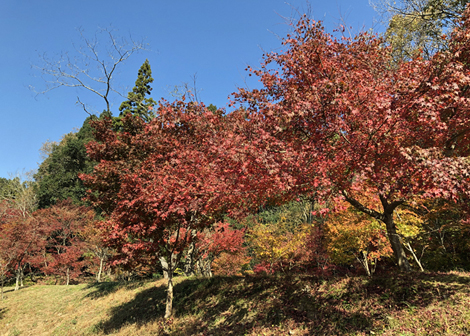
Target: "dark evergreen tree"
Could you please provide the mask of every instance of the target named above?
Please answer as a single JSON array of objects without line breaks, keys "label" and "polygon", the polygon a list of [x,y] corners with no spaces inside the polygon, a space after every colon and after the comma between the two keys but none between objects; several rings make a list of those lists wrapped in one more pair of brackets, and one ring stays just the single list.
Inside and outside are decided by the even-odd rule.
[{"label": "dark evergreen tree", "polygon": [[151,98],[146,98],[146,96],[151,94],[152,89],[150,85],[153,81],[151,74],[151,67],[147,59],[140,68],[138,72],[138,77],[135,83],[135,86],[132,91],[128,93],[128,100],[124,101],[119,108],[121,117],[131,112],[133,115],[141,117],[147,123],[155,117],[153,110],[153,106],[157,103]]},{"label": "dark evergreen tree", "polygon": [[[80,178],[78,177],[80,173],[91,174],[96,163],[89,160],[86,151],[85,145],[93,139],[93,130],[89,123],[96,116],[91,116],[85,120],[81,129],[76,133],[70,133],[64,136],[62,140],[59,144],[53,144],[53,148],[51,153],[41,164],[35,177],[37,183],[36,190],[39,204],[39,208],[45,208],[53,205],[61,200],[72,199],[73,202],[79,205],[83,205],[82,199],[85,195],[85,188]],[[100,118],[108,117],[112,118],[115,130],[120,130],[122,126],[121,118],[128,113],[140,117],[147,122],[154,118],[153,106],[157,103],[151,98],[145,98],[152,90],[149,84],[153,82],[150,66],[147,59],[139,70],[138,75],[133,91],[128,93],[128,99],[121,104],[119,117],[113,117],[110,111],[104,111],[100,116]]]},{"label": "dark evergreen tree", "polygon": [[54,146],[50,155],[43,161],[34,177],[37,182],[36,189],[38,200],[38,208],[45,208],[56,204],[58,201],[70,198],[74,203],[82,205],[82,199],[85,195],[85,188],[78,176],[81,173],[90,173],[96,163],[88,159],[85,146],[89,141],[93,140],[93,130],[89,123],[93,117],[88,117],[81,128],[77,133],[70,133],[65,135],[59,144]]}]

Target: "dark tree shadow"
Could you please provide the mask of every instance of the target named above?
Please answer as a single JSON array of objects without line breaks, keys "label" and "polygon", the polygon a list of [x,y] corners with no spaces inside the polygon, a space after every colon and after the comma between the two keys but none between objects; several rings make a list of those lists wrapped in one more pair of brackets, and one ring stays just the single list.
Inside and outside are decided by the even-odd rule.
[{"label": "dark tree shadow", "polygon": [[0,308],[0,320],[4,318],[5,315],[8,310],[7,308]]},{"label": "dark tree shadow", "polygon": [[86,298],[97,299],[106,296],[119,290],[123,288],[132,290],[141,287],[144,283],[144,281],[133,281],[131,282],[103,282],[99,283],[97,282],[88,284],[84,289],[84,290],[94,289],[90,293],[85,296]]},{"label": "dark tree shadow", "polygon": [[[326,278],[309,276],[283,277],[216,277],[209,279],[186,279],[175,285],[174,314],[175,318],[193,317],[167,330],[168,334],[183,335],[203,334],[220,335],[237,335],[249,333],[254,330],[286,325],[303,326],[309,334],[336,335],[351,335],[374,332],[377,327],[377,322],[386,321],[391,309],[400,310],[412,307],[425,307],[437,301],[444,301],[457,292],[469,293],[470,278],[451,274],[410,273],[371,277],[340,277]],[[139,326],[158,320],[162,321],[165,310],[166,286],[162,285],[140,291],[133,300],[111,309],[111,318],[95,326],[106,334],[113,333],[130,323]],[[99,285],[96,292],[103,295],[116,287]],[[361,308],[356,304],[361,301]]]},{"label": "dark tree shadow", "polygon": [[[5,288],[4,288],[3,292],[4,294],[10,292],[14,292],[14,287],[7,287]],[[23,289],[21,288],[26,288],[26,286],[24,287],[20,287],[19,290]]]},{"label": "dark tree shadow", "polygon": [[[371,322],[367,317],[360,313],[341,310],[335,305],[326,304],[328,300],[318,298],[311,295],[312,286],[322,280],[318,278],[258,277],[244,278],[244,284],[240,287],[240,279],[232,278],[222,278],[206,281],[204,305],[196,305],[194,313],[202,312],[201,318],[193,324],[187,323],[181,333],[188,335],[196,333],[209,333],[213,335],[237,335],[244,334],[250,330],[275,326],[281,326],[287,323],[306,326],[309,330],[309,334],[327,334],[334,330],[336,334],[351,332],[356,333],[371,326]],[[216,303],[214,299],[221,288],[226,292],[221,296],[227,299]],[[187,295],[181,299],[187,300],[191,299],[191,294]],[[175,313],[185,315],[185,311],[181,309]],[[206,320],[205,324],[199,323]]]},{"label": "dark tree shadow", "polygon": [[[96,326],[96,330],[100,330],[107,334],[113,333],[117,331],[127,324],[137,324],[138,326],[142,326],[148,323],[164,316],[166,295],[166,286],[162,285],[157,287],[153,287],[139,292],[133,300],[122,304],[111,309],[111,318],[106,321],[102,321]],[[98,291],[99,295],[103,296],[112,292],[105,290],[103,291]],[[116,286],[111,288],[115,291],[123,287]]]},{"label": "dark tree shadow", "polygon": [[396,274],[394,276],[371,278],[368,282],[366,287],[369,293],[379,295],[383,301],[387,301],[397,307],[408,307],[412,306],[419,307],[425,307],[438,301],[443,301],[448,299],[458,292],[470,294],[470,277],[462,276],[456,274],[446,273],[425,273],[417,272],[413,273]]}]

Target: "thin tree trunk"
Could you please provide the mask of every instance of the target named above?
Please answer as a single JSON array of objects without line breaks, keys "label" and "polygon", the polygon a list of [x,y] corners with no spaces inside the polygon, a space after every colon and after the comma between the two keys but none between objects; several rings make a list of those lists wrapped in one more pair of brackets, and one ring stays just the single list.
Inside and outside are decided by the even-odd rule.
[{"label": "thin tree trunk", "polygon": [[20,286],[20,268],[18,268],[15,273],[17,274],[15,274],[16,276],[16,280],[15,291],[18,291]]},{"label": "thin tree trunk", "polygon": [[21,268],[20,273],[20,286],[23,287],[24,287],[24,282],[23,284],[24,276],[24,272],[23,268]]},{"label": "thin tree trunk", "polygon": [[167,290],[166,305],[165,314],[164,318],[167,319],[171,317],[173,308],[173,274],[172,270],[169,270],[168,275],[168,283]]},{"label": "thin tree trunk", "polygon": [[209,257],[205,260],[204,267],[204,272],[206,277],[211,278],[212,276],[211,266],[212,262],[212,258],[210,257]]},{"label": "thin tree trunk", "polygon": [[376,257],[375,259],[374,257],[373,264],[371,264],[372,268],[371,266],[371,274],[374,274],[375,273],[378,261]]},{"label": "thin tree trunk", "polygon": [[4,277],[2,277],[1,286],[1,292],[2,302],[4,299]]},{"label": "thin tree trunk", "polygon": [[195,249],[195,244],[193,240],[190,245],[188,249],[187,256],[185,262],[185,271],[184,271],[186,276],[190,276],[194,274],[194,269],[193,271],[194,265],[194,259],[193,261],[194,256],[193,256]]},{"label": "thin tree trunk", "polygon": [[[173,308],[174,287],[173,280],[173,275],[174,271],[180,260],[181,255],[173,250],[169,258],[169,262],[166,263],[167,267],[167,278],[168,282],[166,303],[165,314],[164,318],[167,319],[172,316]],[[163,258],[166,262],[166,258],[160,257]]]},{"label": "thin tree trunk", "polygon": [[196,262],[195,264],[195,268],[196,268],[195,272],[197,276],[201,276],[202,274],[201,261],[201,257],[199,257]]},{"label": "thin tree trunk", "polygon": [[423,271],[424,273],[424,268],[423,268],[421,263],[419,259],[417,257],[414,251],[409,242],[407,242],[405,246],[411,252],[413,257],[415,261],[418,265],[422,273]]},{"label": "thin tree trunk", "polygon": [[361,251],[359,254],[359,256],[356,255],[356,259],[360,262],[369,277],[371,276],[371,273],[367,259],[367,254],[365,251]]},{"label": "thin tree trunk", "polygon": [[176,267],[179,261],[178,254],[174,252],[172,252],[169,258],[169,263],[167,263],[167,271],[168,281],[167,292],[166,305],[165,314],[164,318],[167,319],[172,316],[173,306],[174,289],[173,280],[173,274]]},{"label": "thin tree trunk", "polygon": [[69,285],[70,277],[70,271],[68,267],[66,270],[66,283],[67,287]]},{"label": "thin tree trunk", "polygon": [[49,267],[48,266],[46,257],[46,253],[44,249],[43,255],[45,268]]},{"label": "thin tree trunk", "polygon": [[165,257],[163,256],[162,255],[159,259],[162,267],[164,278],[165,279],[169,279],[169,266],[167,261]]},{"label": "thin tree trunk", "polygon": [[100,258],[100,262],[99,271],[97,277],[97,281],[100,282],[101,282],[101,276],[104,264],[104,258]]}]

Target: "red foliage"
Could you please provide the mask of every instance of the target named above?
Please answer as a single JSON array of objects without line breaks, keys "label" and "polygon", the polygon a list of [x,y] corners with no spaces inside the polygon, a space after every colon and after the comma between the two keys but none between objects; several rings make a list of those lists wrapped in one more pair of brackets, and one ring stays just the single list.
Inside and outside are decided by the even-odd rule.
[{"label": "red foliage", "polygon": [[[246,185],[253,183],[261,184],[264,180],[261,175],[255,178],[251,167],[261,165],[245,157],[254,150],[247,150],[252,144],[248,141],[241,148],[239,139],[245,139],[242,128],[237,123],[236,114],[225,116],[220,111],[213,113],[201,104],[179,102],[171,104],[162,101],[157,109],[155,118],[146,125],[140,118],[128,115],[123,118],[121,132],[113,130],[111,119],[94,122],[96,141],[87,145],[89,157],[99,163],[92,174],[80,176],[90,189],[89,198],[108,217],[104,224],[107,234],[107,243],[117,249],[116,262],[133,263],[140,259],[152,262],[160,261],[169,279],[168,303],[172,301],[172,287],[171,278],[183,251],[193,239],[193,232],[201,231],[219,221],[225,212],[238,208],[256,207],[261,197],[256,193],[246,194]],[[171,314],[171,304],[167,304],[166,318]],[[238,122],[243,123],[244,119],[239,117]]]},{"label": "red foliage", "polygon": [[21,278],[24,269],[27,264],[34,264],[38,255],[40,255],[43,249],[47,235],[48,229],[36,221],[34,217],[25,216],[25,212],[15,207],[14,202],[6,201],[2,201],[0,205],[0,278],[4,278],[10,273],[15,273],[17,280],[17,285],[16,289],[18,289],[18,282]]},{"label": "red foliage", "polygon": [[213,231],[207,231],[198,233],[196,246],[200,252],[202,252],[204,257],[210,254],[216,256],[223,252],[232,253],[237,253],[245,250],[244,244],[244,234],[245,230],[238,230],[230,228],[230,224],[225,222],[223,223],[218,223],[214,226]]},{"label": "red foliage", "polygon": [[90,222],[94,222],[95,213],[92,209],[82,206],[75,206],[69,199],[58,203],[49,208],[36,211],[33,215],[34,221],[43,227],[47,227],[47,244],[45,244],[45,257],[41,264],[42,269],[49,274],[54,274],[64,278],[67,285],[71,279],[77,278],[81,273],[84,262],[82,257],[85,250],[85,244],[82,234],[83,228],[87,226]]},{"label": "red foliage", "polygon": [[167,259],[172,254],[179,254],[191,242],[193,230],[200,231],[220,220],[223,213],[241,214],[248,208],[255,209],[265,199],[261,193],[247,192],[255,184],[258,190],[267,189],[272,190],[273,183],[266,162],[252,155],[256,150],[256,140],[249,138],[255,136],[243,126],[248,121],[240,114],[234,113],[227,116],[209,111],[201,104],[178,102],[171,104],[162,102],[157,111],[157,117],[146,124],[139,118],[128,116],[123,118],[123,132],[114,132],[110,119],[94,123],[97,141],[88,144],[88,152],[91,158],[99,162],[92,174],[80,176],[90,188],[89,199],[110,218],[104,223],[109,233],[107,242],[117,248],[122,261],[127,262],[145,255],[164,255]]},{"label": "red foliage", "polygon": [[213,269],[215,274],[228,276],[233,275],[240,274],[243,267],[249,263],[250,259],[247,255],[247,251],[244,245],[244,241],[245,230],[231,229],[229,223],[217,223],[211,231],[206,230],[197,234],[195,247],[196,246],[197,255],[195,259],[209,259],[209,266]]},{"label": "red foliage", "polygon": [[[386,223],[392,247],[402,269],[409,268],[393,222],[394,209],[415,195],[456,199],[462,193],[468,193],[470,168],[466,157],[470,151],[468,126],[470,117],[470,59],[469,10],[466,10],[461,27],[453,33],[449,51],[437,54],[429,62],[420,58],[391,67],[391,49],[384,47],[382,39],[363,33],[352,39],[344,38],[339,40],[325,33],[321,24],[303,17],[296,26],[296,30],[283,41],[286,51],[282,53],[271,53],[266,56],[260,70],[250,70],[259,77],[264,86],[263,90],[246,91],[241,88],[234,98],[249,105],[247,115],[255,122],[262,123],[265,130],[280,148],[285,147],[283,157],[291,177],[284,180],[293,182],[288,192],[315,192],[318,198],[340,195],[359,210]],[[382,210],[369,209],[357,199],[364,184],[380,198]]]}]

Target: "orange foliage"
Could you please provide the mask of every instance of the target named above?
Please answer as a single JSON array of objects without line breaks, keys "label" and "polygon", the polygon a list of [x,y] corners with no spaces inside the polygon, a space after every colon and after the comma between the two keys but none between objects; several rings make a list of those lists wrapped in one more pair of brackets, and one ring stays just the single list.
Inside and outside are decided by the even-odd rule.
[{"label": "orange foliage", "polygon": [[[347,202],[342,200],[337,200],[335,205],[338,210],[328,216],[325,225],[327,240],[327,250],[333,262],[341,264],[350,264],[355,260],[359,261],[369,275],[374,272],[377,262],[382,258],[392,256],[392,251],[384,224],[369,216],[357,210]],[[380,204],[376,201],[372,205],[370,200],[375,200],[366,190],[362,200],[369,208],[379,208]]]}]

